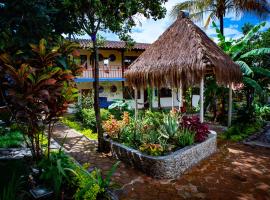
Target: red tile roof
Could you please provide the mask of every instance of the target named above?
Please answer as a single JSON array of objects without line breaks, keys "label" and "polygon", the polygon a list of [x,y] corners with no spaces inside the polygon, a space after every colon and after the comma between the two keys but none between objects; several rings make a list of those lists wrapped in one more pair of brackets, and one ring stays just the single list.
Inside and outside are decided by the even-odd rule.
[{"label": "red tile roof", "polygon": [[[105,41],[104,45],[102,46],[101,47],[101,48],[112,49],[125,49],[126,45],[126,43],[122,41]],[[92,41],[89,39],[75,39],[74,41],[79,43],[82,48],[88,48],[92,46]],[[135,44],[132,48],[132,49],[139,50],[144,50],[151,44],[143,43],[135,43]]]}]

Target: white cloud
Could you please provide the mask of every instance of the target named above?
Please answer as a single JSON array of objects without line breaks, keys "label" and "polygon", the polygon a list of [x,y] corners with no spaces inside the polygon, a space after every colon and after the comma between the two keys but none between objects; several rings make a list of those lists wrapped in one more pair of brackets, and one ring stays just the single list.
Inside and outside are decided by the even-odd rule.
[{"label": "white cloud", "polygon": [[165,18],[161,19],[162,20],[155,21],[151,19],[147,19],[143,17],[137,17],[141,24],[137,23],[138,25],[132,30],[134,30],[131,34],[132,38],[137,42],[141,42],[152,43],[173,23],[174,19],[170,16],[170,12],[175,4],[180,2],[184,0],[178,1],[180,0],[170,0],[164,4],[167,10],[167,14],[166,14]]}]

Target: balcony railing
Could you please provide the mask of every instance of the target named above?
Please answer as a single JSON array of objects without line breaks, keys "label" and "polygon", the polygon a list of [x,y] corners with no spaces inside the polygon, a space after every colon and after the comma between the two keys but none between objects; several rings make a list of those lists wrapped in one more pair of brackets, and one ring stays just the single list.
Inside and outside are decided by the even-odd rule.
[{"label": "balcony railing", "polygon": [[[123,78],[122,66],[109,66],[108,67],[104,66],[99,66],[99,77],[102,78]],[[94,78],[94,69],[91,67],[87,67],[89,68],[84,70],[82,75],[81,78]]]}]

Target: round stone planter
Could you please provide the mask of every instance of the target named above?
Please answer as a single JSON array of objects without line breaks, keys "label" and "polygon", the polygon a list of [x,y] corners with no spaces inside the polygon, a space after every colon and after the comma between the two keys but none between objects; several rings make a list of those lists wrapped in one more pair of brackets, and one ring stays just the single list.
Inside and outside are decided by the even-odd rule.
[{"label": "round stone planter", "polygon": [[216,133],[213,131],[209,131],[211,132],[208,137],[204,142],[195,144],[181,149],[164,156],[154,156],[146,155],[137,150],[133,149],[111,140],[112,139],[105,138],[105,143],[107,147],[111,150],[113,156],[127,164],[132,166],[153,177],[161,179],[173,179],[177,178],[182,175],[185,171],[202,160],[206,158],[212,154],[216,151]]}]

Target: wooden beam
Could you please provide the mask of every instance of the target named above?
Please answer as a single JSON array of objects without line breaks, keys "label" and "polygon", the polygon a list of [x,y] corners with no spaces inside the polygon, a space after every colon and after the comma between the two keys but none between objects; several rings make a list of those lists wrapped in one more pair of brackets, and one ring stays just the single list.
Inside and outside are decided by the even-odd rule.
[{"label": "wooden beam", "polygon": [[229,103],[228,107],[229,105],[228,112],[228,127],[232,126],[231,125],[232,117],[232,83],[230,83],[229,88]]},{"label": "wooden beam", "polygon": [[179,92],[179,109],[181,112],[181,107],[183,107],[183,92],[182,83],[180,83]]},{"label": "wooden beam", "polygon": [[200,84],[200,122],[203,123],[204,121],[204,76],[202,76]]},{"label": "wooden beam", "polygon": [[134,88],[135,92],[134,90],[135,94],[135,120],[139,119],[138,118],[138,89],[136,88]]},{"label": "wooden beam", "polygon": [[172,99],[171,104],[172,102],[171,107],[172,105],[172,111],[174,108],[174,88],[171,88]]}]

